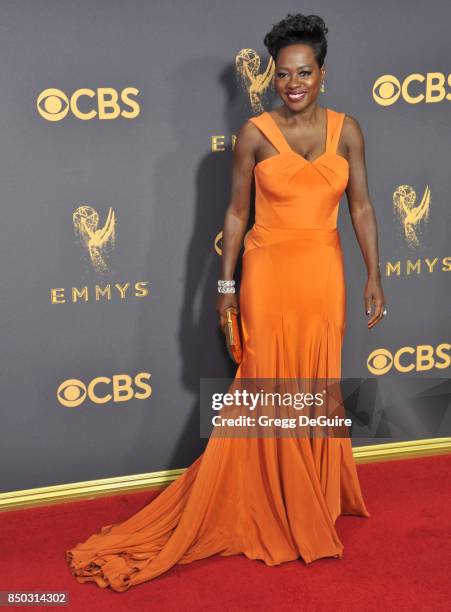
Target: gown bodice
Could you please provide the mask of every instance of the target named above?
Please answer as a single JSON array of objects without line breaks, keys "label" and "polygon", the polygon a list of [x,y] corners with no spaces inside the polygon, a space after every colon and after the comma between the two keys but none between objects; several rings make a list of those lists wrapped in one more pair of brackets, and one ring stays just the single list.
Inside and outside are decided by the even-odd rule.
[{"label": "gown bodice", "polygon": [[345,114],[326,107],[327,118],[326,150],[313,161],[309,161],[291,148],[271,114],[266,111],[250,119],[261,131],[278,153],[257,163],[254,170],[256,187],[255,216],[255,225],[270,228],[284,228],[335,229],[337,225],[339,202],[347,185],[349,174],[349,164],[344,157],[336,153],[338,143]]}]

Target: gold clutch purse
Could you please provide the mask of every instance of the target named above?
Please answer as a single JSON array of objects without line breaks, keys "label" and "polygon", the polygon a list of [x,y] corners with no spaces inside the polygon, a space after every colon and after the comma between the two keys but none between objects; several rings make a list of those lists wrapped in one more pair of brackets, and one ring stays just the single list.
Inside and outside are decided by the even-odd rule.
[{"label": "gold clutch purse", "polygon": [[227,317],[227,321],[224,326],[224,330],[227,348],[229,355],[234,362],[238,364],[242,361],[242,342],[239,315],[232,308],[226,309]]}]

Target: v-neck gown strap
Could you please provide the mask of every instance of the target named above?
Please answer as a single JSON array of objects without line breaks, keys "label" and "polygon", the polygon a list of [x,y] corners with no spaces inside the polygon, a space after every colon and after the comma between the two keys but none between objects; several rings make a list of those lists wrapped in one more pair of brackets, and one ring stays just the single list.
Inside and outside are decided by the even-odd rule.
[{"label": "v-neck gown strap", "polygon": [[[159,576],[176,564],[184,564],[216,554],[225,556],[242,554],[272,566],[300,558],[307,564],[323,557],[342,557],[344,548],[335,528],[336,517],[346,514],[370,517],[364,503],[349,438],[269,437],[227,437],[211,435],[204,453],[151,502],[127,520],[106,525],[87,539],[66,551],[66,558],[72,572],[79,582],[93,581],[99,586],[121,591]],[[256,216],[254,225],[246,237],[239,297],[243,335],[243,359],[236,372],[236,378],[303,379],[339,379],[341,372],[341,351],[345,326],[345,288],[342,250],[336,224],[339,201],[347,184],[348,162],[336,152],[344,114],[329,110],[327,151],[311,163],[290,148],[271,118],[265,113],[251,119],[280,153],[256,165]],[[308,579],[300,567],[300,581]]]},{"label": "v-neck gown strap", "polygon": [[250,121],[257,125],[260,130],[279,153],[290,153],[291,148],[272,117],[268,112],[263,112],[258,118],[258,123],[256,122],[256,118],[251,118]]}]

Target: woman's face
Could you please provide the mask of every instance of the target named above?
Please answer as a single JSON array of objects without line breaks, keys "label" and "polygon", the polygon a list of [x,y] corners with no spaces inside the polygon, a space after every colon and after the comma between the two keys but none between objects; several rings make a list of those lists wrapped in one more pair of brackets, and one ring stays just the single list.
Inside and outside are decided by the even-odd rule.
[{"label": "woman's face", "polygon": [[283,48],[279,51],[275,64],[274,85],[276,91],[286,106],[295,112],[303,108],[312,104],[319,94],[321,82],[325,75],[325,70],[324,66],[320,69],[314,56],[313,49],[310,45],[300,44],[294,44]]}]

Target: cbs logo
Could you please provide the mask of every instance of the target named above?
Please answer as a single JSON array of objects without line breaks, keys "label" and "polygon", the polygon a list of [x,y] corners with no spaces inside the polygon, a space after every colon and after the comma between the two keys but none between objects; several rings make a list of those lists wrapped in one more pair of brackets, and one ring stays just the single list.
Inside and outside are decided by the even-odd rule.
[{"label": "cbs logo", "polygon": [[[447,76],[439,72],[432,72],[425,75],[415,73],[408,75],[401,83],[398,78],[393,75],[386,74],[378,78],[374,84],[372,91],[373,97],[377,104],[384,106],[389,106],[395,103],[401,95],[408,104],[416,104],[422,102],[430,103],[435,102],[440,102],[444,100],[451,100],[451,93],[446,91],[445,85],[446,81],[451,87],[451,73]],[[417,90],[421,90],[415,95],[412,90]]]},{"label": "cbs logo", "polygon": [[84,88],[75,91],[70,98],[61,90],[54,88],[46,89],[39,94],[36,104],[39,114],[45,119],[53,122],[60,121],[68,114],[69,110],[79,119],[86,121],[97,117],[101,120],[115,119],[120,116],[126,119],[133,119],[139,115],[140,107],[138,103],[132,96],[138,96],[139,90],[129,86],[118,93],[114,88],[104,87],[96,90]]},{"label": "cbs logo", "polygon": [[216,236],[214,242],[214,246],[215,250],[218,255],[222,256],[222,245],[223,231],[221,230]]},{"label": "cbs logo", "polygon": [[111,377],[112,378],[102,376],[94,378],[88,385],[77,379],[70,379],[66,380],[58,387],[57,394],[58,401],[64,406],[73,408],[82,404],[87,397],[94,403],[99,404],[107,403],[111,401],[116,402],[122,402],[131,400],[132,398],[143,400],[149,398],[153,390],[147,381],[152,377],[150,373],[143,372],[138,374],[133,378],[126,374],[118,374]]},{"label": "cbs logo", "polygon": [[399,372],[404,373],[415,371],[427,371],[434,368],[443,369],[450,367],[451,363],[451,344],[447,343],[442,343],[435,347],[428,345],[419,345],[415,347],[402,347],[393,353],[383,347],[372,351],[367,360],[367,366],[369,371],[375,375],[381,375],[385,374],[393,367]]}]

